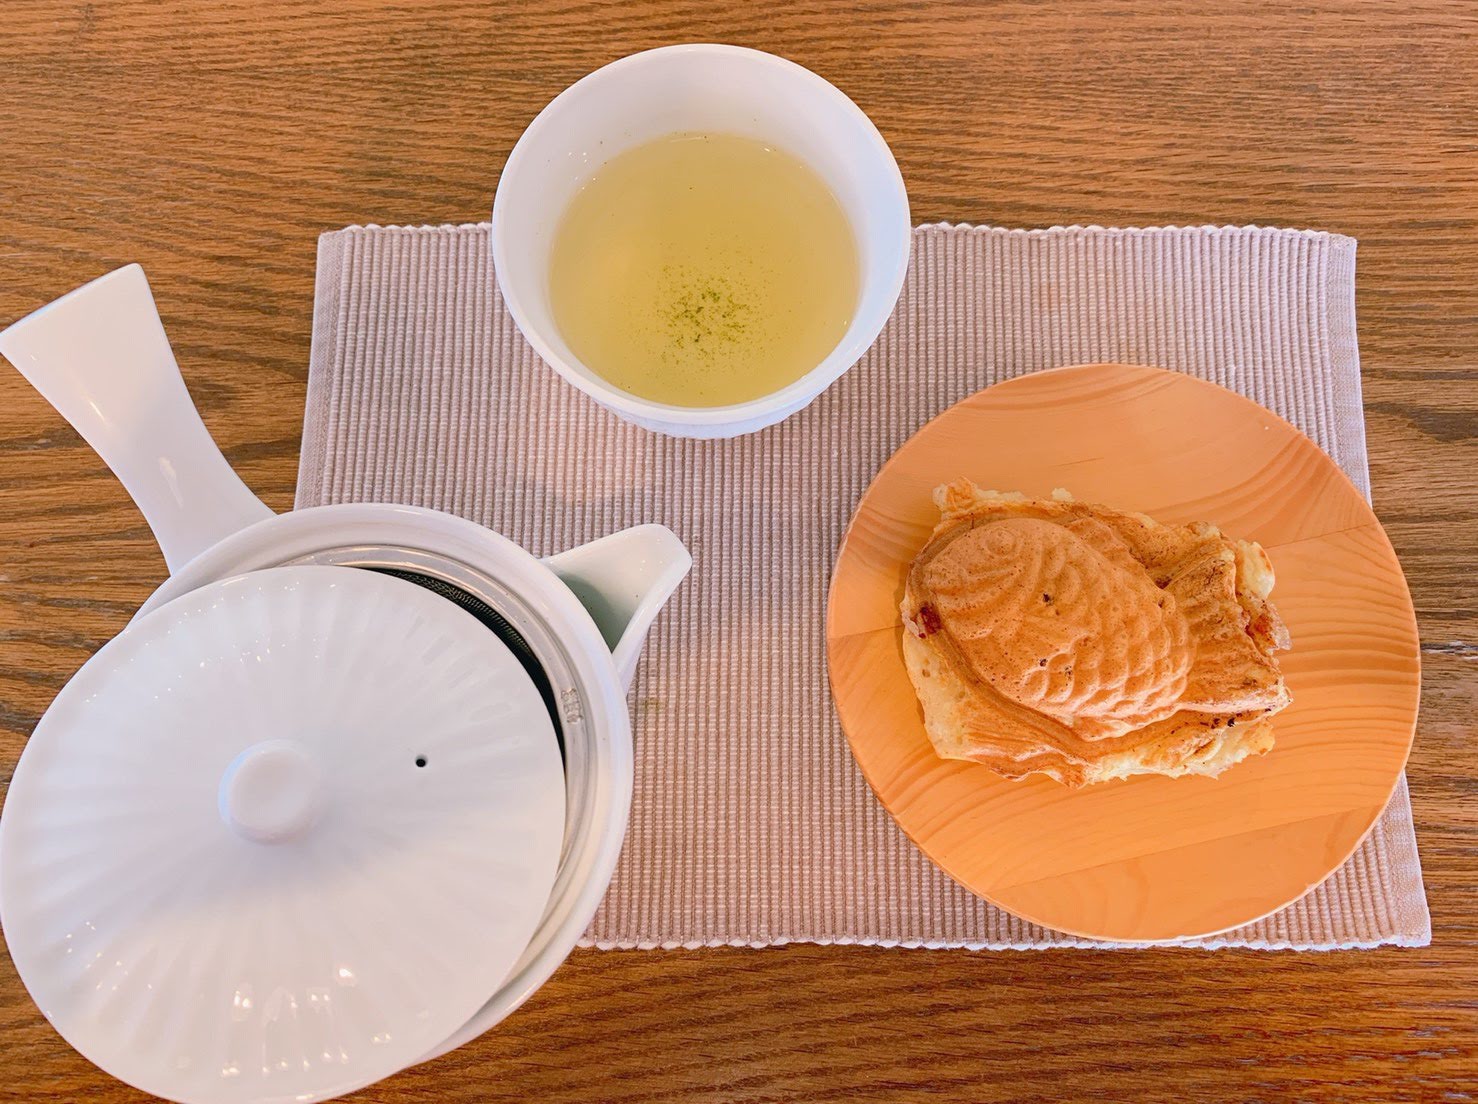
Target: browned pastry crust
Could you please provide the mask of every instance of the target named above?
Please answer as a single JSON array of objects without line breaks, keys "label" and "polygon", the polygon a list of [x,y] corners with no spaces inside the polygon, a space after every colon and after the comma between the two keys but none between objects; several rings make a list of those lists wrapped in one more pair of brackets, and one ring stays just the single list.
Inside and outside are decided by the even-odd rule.
[{"label": "browned pastry crust", "polygon": [[1271,717],[1291,701],[1275,656],[1289,645],[1287,631],[1267,597],[1274,579],[1267,556],[1257,544],[1231,541],[1210,524],[1163,525],[1141,515],[1075,501],[1063,493],[1046,501],[982,491],[966,479],[937,489],[941,520],[909,572],[903,604],[905,660],[923,706],[927,731],[941,757],[975,760],[1012,779],[1043,772],[1072,787],[1142,773],[1213,775],[1272,746]]}]

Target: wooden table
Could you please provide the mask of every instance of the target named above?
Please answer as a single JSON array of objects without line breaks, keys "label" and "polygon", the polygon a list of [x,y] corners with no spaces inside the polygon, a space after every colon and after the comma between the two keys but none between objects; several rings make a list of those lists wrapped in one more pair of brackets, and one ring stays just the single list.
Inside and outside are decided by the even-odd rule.
[{"label": "wooden table", "polygon": [[[918,221],[967,220],[1017,226],[1226,222],[1323,227],[1359,237],[1358,308],[1375,503],[1406,565],[1420,618],[1425,670],[1423,717],[1409,772],[1436,935],[1429,949],[1295,955],[1251,952],[981,953],[841,948],[576,953],[519,1015],[476,1044],[361,1093],[362,1101],[1233,1100],[1468,1100],[1478,1096],[1477,640],[1473,551],[1478,535],[1478,10],[1468,3],[1034,3],[666,3],[607,8],[582,0],[527,5],[223,1],[186,6],[9,0],[0,14],[0,321],[7,322],[82,281],[129,260],[146,266],[194,398],[237,471],[276,509],[291,507],[308,353],[316,234],[350,223],[455,223],[485,218],[501,163],[523,127],[555,92],[595,66],[635,50],[682,40],[730,40],[784,54],[832,79],[872,115],[899,157]],[[64,680],[126,621],[165,572],[147,527],[97,457],[9,369],[0,369],[0,777],[7,778],[31,728]],[[141,1099],[89,1066],[50,1031],[5,960],[0,965],[0,1098],[61,1101]]]}]

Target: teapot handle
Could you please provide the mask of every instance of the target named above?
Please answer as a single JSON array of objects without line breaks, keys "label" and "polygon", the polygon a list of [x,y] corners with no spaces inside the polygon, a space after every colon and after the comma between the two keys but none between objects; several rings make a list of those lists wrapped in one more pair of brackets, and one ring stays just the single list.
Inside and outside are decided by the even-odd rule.
[{"label": "teapot handle", "polygon": [[205,428],[183,382],[142,268],[133,263],[96,279],[18,321],[0,334],[0,351],[94,449],[125,486],[153,531],[171,573],[232,533],[273,514],[234,473]]}]

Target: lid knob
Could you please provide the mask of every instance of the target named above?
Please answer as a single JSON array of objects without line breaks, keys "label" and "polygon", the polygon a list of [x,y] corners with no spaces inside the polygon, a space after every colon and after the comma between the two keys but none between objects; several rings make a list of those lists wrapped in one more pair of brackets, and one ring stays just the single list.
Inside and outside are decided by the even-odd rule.
[{"label": "lid knob", "polygon": [[321,808],[321,781],[317,765],[300,745],[284,740],[272,740],[258,743],[245,749],[227,767],[220,784],[218,802],[222,818],[240,837],[261,843],[281,843],[297,838],[316,820]]}]

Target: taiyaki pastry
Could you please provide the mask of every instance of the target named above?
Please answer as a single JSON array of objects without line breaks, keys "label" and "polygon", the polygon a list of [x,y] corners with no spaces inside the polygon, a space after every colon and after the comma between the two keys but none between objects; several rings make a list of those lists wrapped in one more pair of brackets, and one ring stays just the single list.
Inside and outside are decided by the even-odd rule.
[{"label": "taiyaki pastry", "polygon": [[927,735],[940,757],[975,761],[1012,780],[1040,772],[1072,788],[1142,774],[1213,776],[1273,746],[1272,718],[1291,701],[1276,655],[1290,646],[1288,631],[1268,598],[1275,580],[1271,562],[1259,544],[1229,539],[1213,524],[1169,525],[1139,514],[1074,500],[1065,490],[1047,500],[983,490],[962,478],[937,488],[933,496],[942,516],[908,573],[902,605],[904,660],[922,706]]}]

